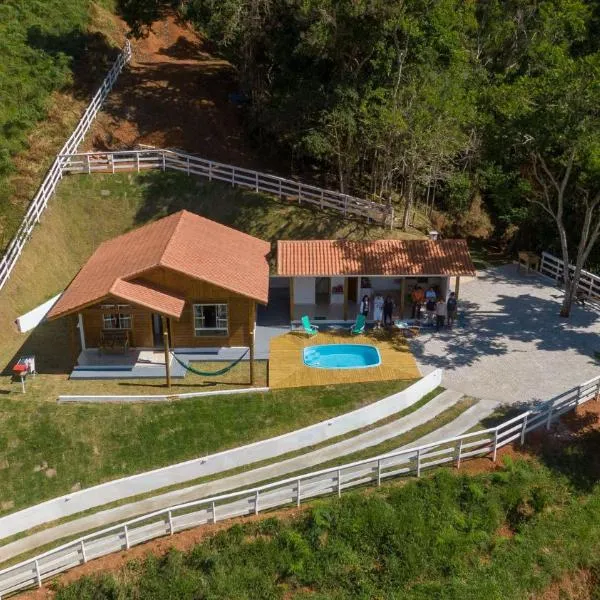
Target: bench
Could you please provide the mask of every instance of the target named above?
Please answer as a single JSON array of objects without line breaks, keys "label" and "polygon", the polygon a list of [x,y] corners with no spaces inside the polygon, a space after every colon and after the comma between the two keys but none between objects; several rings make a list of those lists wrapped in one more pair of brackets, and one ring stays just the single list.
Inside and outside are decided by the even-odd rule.
[{"label": "bench", "polygon": [[129,345],[129,332],[126,330],[102,330],[99,345],[99,354],[106,350],[112,350],[123,353],[127,352]]}]

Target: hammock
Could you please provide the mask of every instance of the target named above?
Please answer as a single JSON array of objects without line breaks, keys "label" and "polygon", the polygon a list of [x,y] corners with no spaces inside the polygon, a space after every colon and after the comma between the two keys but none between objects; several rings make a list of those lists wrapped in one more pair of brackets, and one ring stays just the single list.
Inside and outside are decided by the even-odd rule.
[{"label": "hammock", "polygon": [[186,364],[178,358],[175,354],[171,353],[173,358],[183,367],[188,371],[201,376],[218,376],[226,373],[234,367],[245,357],[249,350],[246,350],[241,356],[229,365],[219,370],[213,372],[209,372],[201,371],[190,366]]}]

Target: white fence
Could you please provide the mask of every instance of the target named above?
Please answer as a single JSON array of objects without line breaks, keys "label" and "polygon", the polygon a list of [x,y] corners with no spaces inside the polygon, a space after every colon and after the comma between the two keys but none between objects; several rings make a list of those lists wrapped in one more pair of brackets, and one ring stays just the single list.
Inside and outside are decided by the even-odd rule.
[{"label": "white fence", "polygon": [[134,475],[113,480],[46,501],[0,518],[0,538],[4,538],[59,519],[130,497],[146,493],[266,460],[318,444],[373,424],[382,419],[389,417],[410,406],[441,384],[442,371],[437,369],[402,391],[347,413],[274,437]]},{"label": "white fence", "polygon": [[76,173],[100,173],[139,172],[149,170],[174,170],[186,173],[247,188],[257,192],[263,192],[283,198],[317,206],[321,209],[331,209],[342,213],[345,217],[349,215],[358,216],[392,227],[394,223],[394,210],[392,206],[371,201],[268,174],[208,160],[175,150],[156,149],[150,150],[64,154],[65,172]]},{"label": "white fence", "polygon": [[333,494],[340,495],[345,490],[364,485],[380,485],[384,479],[412,474],[419,477],[424,470],[444,464],[455,465],[458,469],[463,460],[473,457],[490,455],[495,462],[498,449],[507,444],[518,440],[523,444],[527,432],[543,427],[549,428],[555,418],[598,396],[600,389],[600,376],[566,392],[533,410],[527,411],[495,427],[445,440],[315,472],[236,492],[175,506],[133,519],[74,540],[0,572],[0,597],[35,586],[41,586],[43,581],[92,559],[123,550],[152,539],[201,525],[241,516],[250,515],[288,505],[300,506],[301,502],[315,497]]},{"label": "white fence", "polygon": [[60,156],[75,152],[84,138],[108,94],[111,90],[120,73],[131,57],[131,43],[127,40],[124,47],[85,111],[77,126],[58,154],[31,203],[18,230],[0,261],[0,290],[5,285],[35,226],[40,221],[40,217],[46,208],[47,204],[64,172],[64,159]]},{"label": "white fence", "polygon": [[[548,253],[543,252],[539,270],[542,274],[562,283],[564,276],[564,261]],[[579,282],[578,291],[583,292],[588,298],[600,298],[600,277],[582,269]],[[575,270],[575,265],[569,265],[569,272],[572,277]]]}]

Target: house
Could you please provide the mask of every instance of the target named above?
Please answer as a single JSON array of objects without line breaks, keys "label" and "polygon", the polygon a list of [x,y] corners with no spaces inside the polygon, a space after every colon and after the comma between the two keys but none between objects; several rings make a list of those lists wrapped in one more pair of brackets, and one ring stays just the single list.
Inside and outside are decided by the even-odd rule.
[{"label": "house", "polygon": [[396,302],[398,316],[405,318],[409,294],[415,285],[437,287],[443,298],[448,295],[452,277],[457,293],[461,276],[475,276],[475,270],[465,240],[456,239],[438,240],[396,240],[390,239],[377,241],[323,240],[303,240],[279,241],[277,247],[277,276],[289,279],[289,290],[291,321],[297,321],[303,314],[315,319],[337,321],[355,318],[361,298],[365,295],[392,295]]},{"label": "house", "polygon": [[246,234],[183,210],[101,244],[77,274],[48,314],[48,320],[76,316],[81,348],[162,348],[166,345],[179,350],[198,348],[233,347],[252,347],[257,305],[268,302],[270,244]]}]

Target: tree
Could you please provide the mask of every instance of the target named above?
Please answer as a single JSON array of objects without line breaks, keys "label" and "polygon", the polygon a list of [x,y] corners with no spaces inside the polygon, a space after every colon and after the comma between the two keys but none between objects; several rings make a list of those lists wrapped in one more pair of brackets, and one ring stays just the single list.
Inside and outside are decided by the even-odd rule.
[{"label": "tree", "polygon": [[[600,235],[600,111],[598,103],[600,92],[600,56],[599,49],[581,44],[586,40],[589,14],[585,5],[577,2],[562,2],[558,1],[541,4],[536,39],[528,48],[526,64],[520,65],[515,76],[504,75],[495,92],[501,133],[513,142],[510,151],[516,156],[523,177],[530,185],[525,201],[541,208],[554,224],[565,266],[565,295],[560,314],[568,318],[577,291],[581,271]],[[569,264],[574,264],[574,272],[569,276]]]}]

